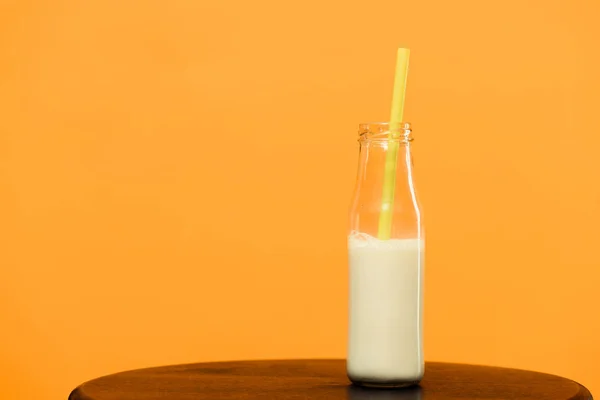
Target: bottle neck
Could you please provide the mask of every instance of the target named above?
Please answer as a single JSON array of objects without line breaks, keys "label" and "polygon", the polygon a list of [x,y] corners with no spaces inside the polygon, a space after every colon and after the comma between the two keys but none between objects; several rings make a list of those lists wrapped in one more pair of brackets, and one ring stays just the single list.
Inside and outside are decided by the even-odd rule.
[{"label": "bottle neck", "polygon": [[[351,209],[351,231],[365,233],[377,238],[409,238],[420,237],[420,213],[414,185],[412,147],[411,141],[397,139],[391,140],[377,140],[361,139],[360,144],[360,151],[358,171],[354,197]],[[388,155],[392,150],[395,155],[391,162]],[[390,184],[389,174],[390,168],[393,173],[393,179]],[[381,232],[388,232],[387,236]]]},{"label": "bottle neck", "polygon": [[395,146],[396,158],[394,163],[395,169],[395,179],[396,185],[400,184],[404,181],[408,182],[409,178],[412,177],[413,163],[411,142],[399,140],[386,141],[382,140],[360,140],[360,149],[358,179],[364,181],[368,181],[374,183],[383,181],[386,173],[386,158],[388,150],[391,146]]}]

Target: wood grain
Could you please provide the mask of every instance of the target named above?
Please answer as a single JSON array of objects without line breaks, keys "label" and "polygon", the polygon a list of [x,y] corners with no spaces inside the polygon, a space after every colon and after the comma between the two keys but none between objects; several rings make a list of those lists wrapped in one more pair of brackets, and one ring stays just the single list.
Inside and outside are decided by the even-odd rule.
[{"label": "wood grain", "polygon": [[274,361],[245,361],[179,365],[129,371],[92,380],[76,388],[69,396],[69,400],[205,400],[209,399],[230,400],[235,399],[254,400],[299,399],[358,400],[395,400],[489,399],[529,399],[533,400],[558,399],[574,399],[591,400],[592,396],[586,388],[571,380],[552,375],[529,371],[494,367],[441,363],[427,363],[424,378],[420,386],[393,390],[369,389],[350,385],[345,374],[345,360],[278,360]]}]

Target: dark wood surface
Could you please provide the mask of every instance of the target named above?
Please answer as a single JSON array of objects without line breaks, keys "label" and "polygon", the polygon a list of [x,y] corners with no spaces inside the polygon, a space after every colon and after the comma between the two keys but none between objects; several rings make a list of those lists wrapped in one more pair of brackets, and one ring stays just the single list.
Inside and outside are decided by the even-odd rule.
[{"label": "dark wood surface", "polygon": [[307,400],[311,399],[348,400],[488,399],[533,399],[537,400],[554,399],[593,399],[588,390],[576,382],[557,376],[529,371],[492,367],[442,363],[427,363],[424,378],[420,386],[402,389],[368,389],[350,385],[345,374],[345,362],[341,360],[289,360],[285,361],[245,361],[179,365],[130,371],[107,376],[84,383],[71,393],[69,400],[230,400],[234,399],[253,400]]}]

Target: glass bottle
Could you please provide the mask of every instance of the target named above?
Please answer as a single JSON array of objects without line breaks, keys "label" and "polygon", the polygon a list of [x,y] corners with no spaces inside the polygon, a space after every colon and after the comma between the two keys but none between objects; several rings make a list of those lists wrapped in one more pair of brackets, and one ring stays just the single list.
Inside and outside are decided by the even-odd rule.
[{"label": "glass bottle", "polygon": [[[359,165],[356,184],[350,212],[350,230],[348,238],[349,270],[349,331],[347,373],[350,380],[356,384],[367,386],[396,387],[418,384],[423,375],[424,367],[422,337],[424,247],[424,235],[420,209],[414,187],[411,147],[413,138],[410,124],[402,123],[391,127],[389,123],[369,123],[359,125]],[[395,174],[389,175],[395,166]]]}]

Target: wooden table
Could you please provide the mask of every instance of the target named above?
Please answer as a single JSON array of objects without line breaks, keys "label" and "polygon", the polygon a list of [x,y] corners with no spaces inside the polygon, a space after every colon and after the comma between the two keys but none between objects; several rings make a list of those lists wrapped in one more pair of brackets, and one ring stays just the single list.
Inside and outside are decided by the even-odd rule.
[{"label": "wooden table", "polygon": [[69,400],[230,400],[234,399],[255,400],[276,400],[281,399],[310,400],[314,399],[347,400],[487,399],[529,399],[533,400],[558,399],[592,399],[590,392],[583,386],[573,381],[553,375],[515,369],[444,363],[427,363],[424,378],[420,386],[402,389],[369,389],[350,385],[345,374],[345,360],[287,360],[283,361],[250,361],[189,364],[128,371],[96,379],[83,384],[71,393]]}]

